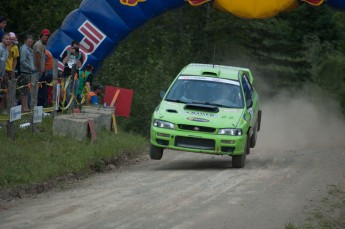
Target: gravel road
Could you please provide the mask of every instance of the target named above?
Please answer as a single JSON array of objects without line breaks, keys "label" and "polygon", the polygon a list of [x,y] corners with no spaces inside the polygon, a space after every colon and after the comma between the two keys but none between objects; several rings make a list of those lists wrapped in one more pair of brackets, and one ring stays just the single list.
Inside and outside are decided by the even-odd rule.
[{"label": "gravel road", "polygon": [[[312,118],[311,125],[306,124],[310,118],[300,120],[292,112],[287,116],[280,114],[283,110],[273,104],[265,106],[262,129],[258,137],[258,145],[247,158],[245,168],[234,170],[231,166],[231,157],[225,157],[170,151],[165,151],[162,161],[144,160],[137,165],[103,174],[98,174],[80,182],[74,187],[64,191],[44,193],[36,197],[13,201],[11,208],[0,212],[0,228],[148,228],[239,228],[243,229],[250,228],[268,229],[273,228],[284,228],[285,224],[299,221],[304,208],[313,200],[321,198],[326,192],[330,184],[345,188],[345,124],[335,119],[334,124],[328,123],[329,129],[323,128],[319,137],[312,128],[320,128],[318,117],[308,116]],[[334,137],[328,138],[330,130]],[[293,103],[288,107],[293,110]]]}]

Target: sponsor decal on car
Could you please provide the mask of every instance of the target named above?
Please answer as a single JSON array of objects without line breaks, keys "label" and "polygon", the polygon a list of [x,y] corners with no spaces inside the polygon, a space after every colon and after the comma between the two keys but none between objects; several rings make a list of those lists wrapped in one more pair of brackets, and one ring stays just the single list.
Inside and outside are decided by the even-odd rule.
[{"label": "sponsor decal on car", "polygon": [[190,111],[192,112],[187,111],[183,113],[185,114],[183,115],[189,115],[198,116],[211,117],[215,117],[219,118],[219,115],[215,114],[211,114],[199,112]]},{"label": "sponsor decal on car", "polygon": [[168,102],[167,105],[171,106],[178,107],[179,105],[175,103]]},{"label": "sponsor decal on car", "polygon": [[202,122],[209,122],[209,120],[200,118],[190,117],[188,118],[187,119],[191,121]]},{"label": "sponsor decal on car", "polygon": [[227,112],[238,112],[240,110],[232,109],[225,109],[222,111]]},{"label": "sponsor decal on car", "polygon": [[183,75],[185,76],[181,76],[177,79],[182,80],[193,80],[204,81],[217,82],[230,84],[239,86],[240,85],[238,81],[226,79],[218,78],[207,77],[197,76],[187,76]]}]

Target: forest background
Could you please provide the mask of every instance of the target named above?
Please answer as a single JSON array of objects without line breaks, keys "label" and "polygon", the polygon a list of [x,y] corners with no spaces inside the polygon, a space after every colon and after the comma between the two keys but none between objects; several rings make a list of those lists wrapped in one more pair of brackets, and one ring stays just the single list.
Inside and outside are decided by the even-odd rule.
[{"label": "forest background", "polygon": [[[316,87],[319,94],[327,96],[338,103],[345,115],[345,13],[334,10],[326,6],[316,7],[305,4],[293,12],[280,15],[270,19],[251,20],[238,18],[230,14],[213,9],[211,5],[207,4],[197,7],[187,5],[182,8],[171,11],[151,20],[133,32],[117,46],[114,53],[104,60],[102,66],[95,76],[95,81],[107,85],[111,85],[134,90],[134,94],[130,118],[118,120],[123,129],[146,135],[149,133],[151,114],[160,101],[159,94],[161,90],[165,91],[181,69],[189,63],[211,63],[247,67],[251,69],[254,77],[254,84],[262,99],[269,99],[276,95],[283,90],[298,91],[306,85]],[[82,0],[70,0],[67,5],[63,0],[48,1],[38,0],[28,0],[24,3],[20,0],[13,0],[9,2],[2,1],[0,14],[7,17],[7,32],[15,32],[22,43],[25,34],[33,34],[38,39],[39,32],[44,28],[48,28],[52,31],[58,29],[67,15],[79,6]]]}]

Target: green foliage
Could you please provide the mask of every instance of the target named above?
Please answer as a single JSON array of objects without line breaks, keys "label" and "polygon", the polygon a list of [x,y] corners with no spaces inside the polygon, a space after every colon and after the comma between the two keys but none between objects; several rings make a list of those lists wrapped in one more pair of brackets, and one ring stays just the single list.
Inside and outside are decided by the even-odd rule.
[{"label": "green foliage", "polygon": [[[313,7],[305,3],[295,11],[280,15],[270,19],[260,20],[249,20],[238,18],[230,14],[214,9],[211,4],[206,4],[199,7],[192,7],[188,5],[180,9],[168,12],[148,22],[143,26],[133,32],[117,46],[115,52],[105,60],[100,70],[96,75],[95,80],[105,85],[110,85],[133,89],[134,95],[131,112],[131,117],[127,119],[119,118],[119,124],[125,129],[148,135],[151,115],[160,100],[159,95],[159,90],[166,90],[172,80],[184,66],[191,62],[212,63],[248,67],[252,69],[255,78],[254,82],[260,95],[272,95],[279,92],[283,88],[301,88],[303,84],[316,83],[325,90],[331,92],[336,99],[341,103],[345,113],[345,100],[344,71],[343,64],[345,49],[345,13],[335,11],[325,6]],[[20,0],[15,0],[5,6],[6,15],[9,19],[7,30],[23,33],[27,30],[37,35],[41,29],[47,27],[53,31],[60,26],[67,14],[76,8],[82,0],[73,0],[66,4],[61,0],[50,2],[40,0],[36,1],[28,0],[24,5]]]},{"label": "green foliage", "polygon": [[7,17],[7,24],[6,31],[13,31],[18,35],[19,39],[23,39],[23,35],[28,34],[37,35],[36,39],[38,39],[39,34],[42,29],[48,28],[52,32],[59,28],[63,20],[67,14],[78,7],[82,0],[70,0],[67,5],[65,0],[60,0],[51,1],[35,0],[27,0],[24,2],[21,0],[12,0],[6,4],[0,4],[3,12],[2,14]]},{"label": "green foliage", "polygon": [[313,76],[316,83],[327,92],[333,96],[335,100],[339,101],[343,110],[343,113],[345,113],[345,74],[344,76],[345,68],[345,56],[340,53],[336,52],[328,56],[317,68],[317,73]]},{"label": "green foliage", "polygon": [[81,141],[77,141],[68,137],[57,137],[52,135],[52,117],[44,118],[43,124],[39,127],[42,132],[33,135],[30,128],[23,129],[16,126],[16,138],[15,142],[7,139],[6,132],[6,128],[0,128],[0,135],[1,148],[0,153],[0,188],[9,187],[13,187],[21,185],[45,181],[52,178],[66,175],[71,173],[78,174],[87,174],[91,166],[96,171],[104,171],[105,161],[110,161],[116,158],[125,152],[130,153],[141,152],[146,149],[147,143],[146,139],[135,134],[121,132],[116,136],[112,133],[105,131],[97,134],[97,139],[94,143],[89,140]]}]

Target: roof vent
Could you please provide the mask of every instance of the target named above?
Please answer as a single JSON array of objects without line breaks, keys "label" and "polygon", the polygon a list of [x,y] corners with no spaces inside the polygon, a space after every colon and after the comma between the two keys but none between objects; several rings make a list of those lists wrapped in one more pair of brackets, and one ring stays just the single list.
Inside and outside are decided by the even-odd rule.
[{"label": "roof vent", "polygon": [[203,70],[202,75],[205,75],[208,76],[206,75],[211,76],[218,76],[219,75],[219,71],[204,71]]}]

